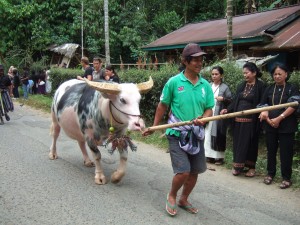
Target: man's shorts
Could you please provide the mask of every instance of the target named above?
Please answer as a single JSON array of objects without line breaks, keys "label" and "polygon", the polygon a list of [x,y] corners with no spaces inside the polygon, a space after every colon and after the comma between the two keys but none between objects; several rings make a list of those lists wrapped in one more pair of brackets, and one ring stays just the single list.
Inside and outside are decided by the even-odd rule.
[{"label": "man's shorts", "polygon": [[179,143],[179,137],[178,137],[171,135],[167,135],[167,136],[169,143],[169,148],[171,159],[174,174],[187,172],[190,173],[202,173],[206,171],[206,161],[204,147],[204,141],[200,141],[200,152],[194,155],[189,154],[180,148]]}]

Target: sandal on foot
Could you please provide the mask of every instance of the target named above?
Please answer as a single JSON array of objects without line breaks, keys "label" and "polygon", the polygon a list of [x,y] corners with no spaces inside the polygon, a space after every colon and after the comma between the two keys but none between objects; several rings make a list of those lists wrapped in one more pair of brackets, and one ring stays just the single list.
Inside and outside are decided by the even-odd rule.
[{"label": "sandal on foot", "polygon": [[215,159],[214,158],[206,157],[206,162],[209,163],[213,163],[211,164],[215,163]]},{"label": "sandal on foot", "polygon": [[217,159],[219,160],[215,160],[215,165],[223,165],[224,164],[224,160],[222,159]]},{"label": "sandal on foot", "polygon": [[244,175],[247,177],[254,177],[256,173],[255,170],[256,169],[249,169],[247,173]]},{"label": "sandal on foot", "polygon": [[241,174],[241,172],[237,170],[233,169],[232,170],[232,174],[235,176],[237,176]]},{"label": "sandal on foot", "polygon": [[268,176],[265,177],[263,182],[267,185],[269,185],[273,182],[273,178],[272,177],[268,175]]},{"label": "sandal on foot", "polygon": [[[170,216],[175,216],[177,213],[176,208],[177,208],[176,204],[172,205],[169,201],[168,198],[169,200],[169,194],[167,194],[166,206],[165,208],[167,212]],[[168,210],[170,209],[174,211],[172,211]]]},{"label": "sandal on foot", "polygon": [[198,213],[198,209],[194,207],[190,204],[188,205],[179,205],[177,206],[192,214],[197,214]]},{"label": "sandal on foot", "polygon": [[282,189],[284,189],[289,188],[292,184],[293,183],[289,180],[283,180],[279,187]]}]

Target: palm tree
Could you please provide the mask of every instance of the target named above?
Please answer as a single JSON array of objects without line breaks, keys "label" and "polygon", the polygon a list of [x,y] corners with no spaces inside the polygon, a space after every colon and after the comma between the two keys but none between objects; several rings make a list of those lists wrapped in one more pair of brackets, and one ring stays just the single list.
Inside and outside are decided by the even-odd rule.
[{"label": "palm tree", "polygon": [[110,64],[110,57],[109,40],[109,24],[108,7],[108,0],[104,0],[104,20],[105,28],[104,26],[105,34],[105,49],[106,61],[106,65]]}]

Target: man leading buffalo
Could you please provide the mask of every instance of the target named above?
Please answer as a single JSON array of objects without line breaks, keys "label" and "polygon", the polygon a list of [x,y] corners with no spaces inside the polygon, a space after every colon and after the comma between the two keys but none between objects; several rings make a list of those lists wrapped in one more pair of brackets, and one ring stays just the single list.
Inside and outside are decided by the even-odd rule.
[{"label": "man leading buffalo", "polygon": [[[182,53],[182,64],[186,67],[183,71],[168,80],[163,89],[156,111],[153,126],[158,126],[167,110],[170,109],[168,123],[173,123],[181,121],[187,121],[194,120],[194,124],[181,127],[169,128],[165,131],[169,142],[169,148],[174,175],[171,186],[171,189],[167,195],[166,200],[166,210],[169,215],[174,216],[177,214],[177,206],[193,214],[197,213],[198,209],[189,202],[188,198],[196,184],[199,173],[205,172],[206,168],[206,162],[204,148],[204,123],[196,120],[197,118],[208,117],[212,116],[212,109],[214,105],[214,96],[210,85],[205,79],[201,77],[200,72],[202,68],[203,57],[204,53],[197,43],[189,43],[184,49]],[[152,134],[154,132],[146,129],[143,134],[145,136]],[[177,203],[176,200],[178,191],[182,186],[182,191]]]}]

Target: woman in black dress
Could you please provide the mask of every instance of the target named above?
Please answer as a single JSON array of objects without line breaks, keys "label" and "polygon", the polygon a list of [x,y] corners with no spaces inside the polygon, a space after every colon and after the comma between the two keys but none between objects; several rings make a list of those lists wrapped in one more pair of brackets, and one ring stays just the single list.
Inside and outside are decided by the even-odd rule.
[{"label": "woman in black dress", "polygon": [[[258,118],[259,114],[253,114],[249,115],[241,116],[234,118],[233,125],[233,165],[232,174],[236,176],[241,174],[246,167],[248,170],[245,175],[247,177],[254,177],[258,151],[258,143],[260,131],[260,122]],[[227,110],[222,110],[221,114],[229,112],[235,112],[252,109],[256,107],[260,102],[265,89],[265,85],[262,81],[258,79],[262,76],[262,74],[255,64],[251,62],[247,62],[243,67],[244,81],[238,85],[236,93],[232,103],[228,106]]]},{"label": "woman in black dress", "polygon": [[[267,175],[264,179],[264,183],[268,185],[271,184],[276,173],[276,164],[277,160],[276,158],[278,146],[280,150],[281,171],[282,181],[280,185],[280,189],[286,189],[292,185],[291,177],[292,171],[293,149],[295,133],[297,130],[297,118],[295,114],[295,108],[289,107],[275,110],[262,112],[260,115],[260,120],[263,121],[263,127],[266,133],[267,157]],[[271,106],[280,104],[287,103],[289,98],[293,96],[299,96],[299,92],[297,87],[287,82],[288,78],[288,71],[285,65],[277,63],[271,72],[274,82],[275,83],[267,87],[262,100],[262,104],[267,104]]]}]

